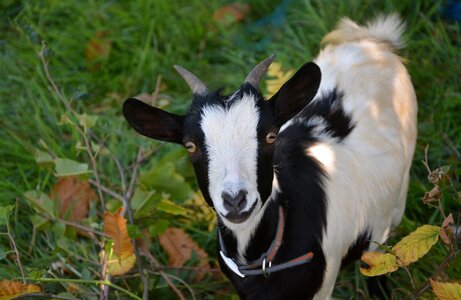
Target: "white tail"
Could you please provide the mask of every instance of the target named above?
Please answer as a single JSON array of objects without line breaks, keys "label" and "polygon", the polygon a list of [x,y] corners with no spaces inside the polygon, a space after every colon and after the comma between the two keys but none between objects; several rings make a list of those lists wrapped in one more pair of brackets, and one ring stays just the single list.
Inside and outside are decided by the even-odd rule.
[{"label": "white tail", "polygon": [[368,26],[360,26],[348,18],[343,18],[339,23],[336,29],[325,36],[321,43],[327,43],[338,44],[346,42],[350,42],[355,40],[370,39],[389,44],[393,49],[399,49],[404,47],[404,43],[402,37],[405,27],[399,16],[395,14],[384,16],[380,16],[366,25]]}]

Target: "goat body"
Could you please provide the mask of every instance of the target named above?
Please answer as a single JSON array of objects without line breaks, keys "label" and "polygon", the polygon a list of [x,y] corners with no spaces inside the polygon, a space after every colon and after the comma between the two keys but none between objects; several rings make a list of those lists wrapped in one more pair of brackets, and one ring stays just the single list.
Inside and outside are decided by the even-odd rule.
[{"label": "goat body", "polygon": [[399,224],[404,211],[411,163],[416,139],[416,97],[408,74],[401,60],[394,51],[402,46],[402,26],[398,16],[392,15],[379,18],[362,28],[346,18],[341,21],[338,28],[323,38],[326,45],[314,62],[306,64],[267,102],[263,99],[257,88],[258,81],[272,60],[266,60],[252,72],[239,90],[228,96],[208,92],[206,88],[194,75],[183,69],[179,70],[194,92],[194,100],[187,116],[178,116],[149,106],[137,100],[129,99],[124,105],[124,114],[131,125],[140,133],[153,138],[183,144],[187,148],[202,192],[207,202],[217,213],[222,242],[218,246],[218,252],[224,244],[226,256],[243,265],[260,258],[270,247],[277,233],[280,206],[284,210],[283,242],[270,264],[275,265],[289,261],[308,252],[314,255],[310,262],[265,275],[251,275],[242,277],[224,261],[223,255],[218,255],[222,270],[230,279],[243,299],[330,299],[338,272],[342,264],[359,258],[362,252],[376,250],[376,244],[369,241],[384,243],[393,227]]}]

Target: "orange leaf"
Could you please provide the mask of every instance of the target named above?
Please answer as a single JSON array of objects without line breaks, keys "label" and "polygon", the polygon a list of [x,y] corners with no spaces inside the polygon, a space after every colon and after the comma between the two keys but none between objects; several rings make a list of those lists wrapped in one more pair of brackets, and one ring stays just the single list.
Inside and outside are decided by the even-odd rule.
[{"label": "orange leaf", "polygon": [[213,15],[213,19],[219,22],[229,25],[235,22],[242,22],[246,17],[250,10],[250,4],[238,3],[236,2],[231,4],[224,6],[215,11]]},{"label": "orange leaf", "polygon": [[121,214],[121,208],[114,214],[109,212],[105,212],[104,217],[104,230],[105,234],[111,238],[114,242],[113,247],[114,254],[121,259],[123,259],[133,255],[134,249],[130,238],[128,234],[126,225],[126,221]]},{"label": "orange leaf", "polygon": [[126,221],[121,214],[122,209],[120,209],[114,214],[105,211],[104,218],[104,233],[113,240],[113,244],[111,246],[111,250],[107,255],[106,260],[108,273],[112,275],[121,275],[129,271],[134,266],[136,259],[132,243],[127,231]]},{"label": "orange leaf", "polygon": [[17,281],[12,281],[4,279],[0,281],[0,300],[12,299],[21,295],[31,293],[42,292],[42,290],[40,286],[32,284],[28,284],[24,285],[21,282]]},{"label": "orange leaf", "polygon": [[59,217],[74,222],[79,222],[87,217],[90,201],[94,201],[97,200],[97,196],[87,181],[82,180],[75,176],[61,177],[52,188],[50,192],[50,198],[55,199],[58,203]]},{"label": "orange leaf", "polygon": [[192,256],[193,252],[197,253],[199,260],[197,267],[205,270],[196,273],[195,281],[200,281],[210,269],[207,253],[196,244],[189,235],[182,230],[177,228],[168,228],[160,237],[160,244],[169,257],[169,266],[178,267],[182,267]]},{"label": "orange leaf", "polygon": [[108,32],[104,31],[97,31],[92,39],[88,42],[86,50],[86,59],[90,70],[93,71],[99,70],[101,66],[101,62],[108,59],[111,47],[111,41],[107,37]]},{"label": "orange leaf", "polygon": [[458,283],[440,282],[430,279],[430,283],[434,292],[438,299],[443,300],[461,300],[461,284]]}]

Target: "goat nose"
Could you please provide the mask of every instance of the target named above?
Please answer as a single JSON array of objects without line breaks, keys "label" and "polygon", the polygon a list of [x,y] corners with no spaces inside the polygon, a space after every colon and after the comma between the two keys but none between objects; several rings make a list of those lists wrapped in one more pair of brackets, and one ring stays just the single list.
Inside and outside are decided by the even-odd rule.
[{"label": "goat nose", "polygon": [[247,191],[243,190],[239,190],[237,194],[233,196],[226,192],[222,192],[222,198],[224,202],[224,207],[229,210],[234,211],[241,211],[246,205],[246,197]]}]

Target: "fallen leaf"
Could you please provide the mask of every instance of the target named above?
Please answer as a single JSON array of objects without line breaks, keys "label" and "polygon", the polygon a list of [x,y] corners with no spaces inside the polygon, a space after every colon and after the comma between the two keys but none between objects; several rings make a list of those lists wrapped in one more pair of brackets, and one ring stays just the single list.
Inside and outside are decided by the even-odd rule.
[{"label": "fallen leaf", "polygon": [[445,244],[449,245],[451,244],[451,240],[450,237],[452,233],[452,230],[450,226],[452,224],[454,224],[454,219],[452,213],[450,213],[448,217],[443,221],[442,227],[440,230],[440,237]]},{"label": "fallen leaf", "polygon": [[405,237],[392,248],[393,253],[398,257],[398,265],[406,266],[418,260],[427,253],[430,249],[437,241],[439,236],[440,228],[439,226],[427,225],[423,225]]},{"label": "fallen leaf", "polygon": [[112,275],[120,275],[126,273],[133,267],[136,260],[134,253],[134,249],[126,227],[126,221],[121,214],[122,209],[120,209],[114,214],[109,212],[105,212],[104,217],[104,233],[113,240],[111,247],[111,251],[108,253],[106,258],[108,273]]},{"label": "fallen leaf", "polygon": [[361,273],[366,276],[375,276],[387,274],[396,271],[398,268],[396,257],[392,254],[388,253],[372,252],[367,252],[362,255],[361,260],[366,263],[370,267],[366,268],[360,268]]},{"label": "fallen leaf", "polygon": [[248,4],[235,2],[224,6],[215,11],[212,18],[216,21],[228,26],[234,23],[238,22],[242,22],[246,17],[250,10],[250,5]]},{"label": "fallen leaf", "polygon": [[96,71],[102,67],[102,62],[108,59],[110,52],[112,44],[111,39],[110,41],[107,36],[109,32],[105,31],[97,31],[92,39],[88,42],[86,50],[86,59],[88,64],[88,68],[92,71]]},{"label": "fallen leaf", "polygon": [[430,283],[435,294],[439,300],[461,300],[461,284],[458,283],[440,282],[430,279]]},{"label": "fallen leaf", "polygon": [[0,300],[3,300],[12,299],[25,294],[32,293],[42,292],[42,290],[40,286],[32,284],[28,284],[24,285],[22,282],[16,281],[12,281],[4,279],[0,281]]},{"label": "fallen leaf", "polygon": [[194,251],[198,256],[199,260],[197,267],[205,270],[197,272],[194,281],[197,282],[203,279],[206,274],[209,273],[210,267],[207,253],[197,245],[197,243],[186,233],[181,229],[177,228],[168,228],[160,237],[160,244],[169,257],[168,265],[174,267],[182,267],[187,261],[191,259]]},{"label": "fallen leaf", "polygon": [[88,181],[80,179],[75,176],[70,176],[66,177],[60,178],[51,189],[49,196],[57,202],[58,212],[59,217],[74,222],[79,222],[87,217],[89,208],[89,202],[97,200],[97,196],[91,187]]},{"label": "fallen leaf", "polygon": [[432,202],[436,202],[440,201],[442,194],[440,189],[438,185],[436,185],[430,192],[426,192],[423,199],[423,203],[427,204]]}]

